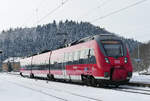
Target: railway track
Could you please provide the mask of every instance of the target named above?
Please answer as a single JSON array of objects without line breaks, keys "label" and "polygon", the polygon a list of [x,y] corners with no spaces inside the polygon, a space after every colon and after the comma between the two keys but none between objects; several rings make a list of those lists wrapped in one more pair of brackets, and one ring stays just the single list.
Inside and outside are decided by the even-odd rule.
[{"label": "railway track", "polygon": [[[145,89],[141,88],[138,87],[150,87],[150,84],[138,83],[128,83],[127,85],[118,87],[119,88],[114,87],[106,88],[108,87],[103,87],[104,89],[108,88],[106,89],[111,89],[112,90],[126,92],[131,93],[142,94],[146,95],[150,95],[150,90]],[[79,96],[85,98],[86,96],[76,94],[71,92],[65,91],[63,92],[68,93],[72,95]],[[60,90],[55,88],[56,89],[52,88],[47,87],[49,88],[45,87],[48,89],[52,89],[57,91],[61,91]],[[101,101],[100,100],[93,98],[87,98],[90,99],[97,101]],[[80,86],[83,84],[71,83],[70,84],[80,85]],[[100,87],[94,87],[97,88],[102,88]],[[64,83],[63,81],[62,83]]]},{"label": "railway track", "polygon": [[[150,87],[150,84],[146,83],[134,82],[130,82],[126,85],[132,86],[143,87]],[[9,73],[7,74],[15,75],[19,75],[20,77],[20,74],[18,73]],[[39,79],[41,80],[43,79],[37,78],[35,79]],[[45,78],[45,80],[46,80],[46,79]],[[65,81],[65,83],[66,83],[66,82]],[[68,83],[68,82],[67,81],[67,83]],[[73,82],[73,84],[74,84],[74,83]]]},{"label": "railway track", "polygon": [[128,85],[132,86],[145,87],[150,87],[150,84],[146,83],[133,82],[129,82],[131,83],[128,83]]},{"label": "railway track", "polygon": [[[28,84],[27,82],[17,83],[13,81],[10,81],[6,80],[9,82],[18,86],[28,89],[33,91],[38,92],[51,97],[56,98],[63,101],[71,101],[65,98],[60,97],[53,94],[48,93],[47,90],[52,90],[50,91],[54,90],[52,91],[59,93],[57,92],[61,93],[65,93],[69,96],[72,95],[70,96],[74,96],[78,98],[78,99],[81,98],[84,100],[82,101],[102,101],[102,100],[90,97],[83,95],[79,95],[79,94],[67,91],[58,89],[56,88],[45,87],[44,85],[40,86],[41,85],[33,85],[37,87],[34,87],[30,88],[32,87],[28,87],[33,84],[28,82]],[[25,85],[21,83],[24,83],[29,85]],[[43,90],[38,90],[39,89],[45,89]],[[37,88],[38,86],[38,89]]]},{"label": "railway track", "polygon": [[150,97],[150,90],[141,89],[137,88],[127,87],[120,87],[113,89],[113,90],[125,92],[138,94],[149,95]]},{"label": "railway track", "polygon": [[39,90],[26,86],[22,84],[17,83],[10,81],[7,80],[7,81],[20,87],[28,89],[33,91],[38,92],[51,97],[61,100],[65,101],[69,101],[68,100],[60,97],[58,97],[54,95],[48,93],[41,90]]}]

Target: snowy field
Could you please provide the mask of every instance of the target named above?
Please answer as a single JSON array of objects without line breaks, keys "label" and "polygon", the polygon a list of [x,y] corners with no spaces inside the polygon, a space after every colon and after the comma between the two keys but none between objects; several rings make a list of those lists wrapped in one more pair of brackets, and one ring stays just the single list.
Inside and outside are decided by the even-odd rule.
[{"label": "snowy field", "polygon": [[[89,87],[80,85],[68,84],[57,82],[50,82],[52,81],[47,82],[43,80],[37,80],[20,77],[19,75],[12,75],[4,73],[0,73],[0,101],[150,101],[150,95],[139,94],[135,93],[125,92],[114,90],[115,89],[99,88]],[[150,88],[143,88],[149,90],[150,90]]]},{"label": "snowy field", "polygon": [[129,81],[132,82],[139,83],[143,83],[150,84],[150,75],[139,75],[138,73],[134,73],[131,80]]}]

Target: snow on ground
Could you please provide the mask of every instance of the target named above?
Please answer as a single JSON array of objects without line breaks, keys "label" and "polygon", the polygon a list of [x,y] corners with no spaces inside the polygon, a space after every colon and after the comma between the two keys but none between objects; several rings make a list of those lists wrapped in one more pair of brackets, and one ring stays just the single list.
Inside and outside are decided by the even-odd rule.
[{"label": "snow on ground", "polygon": [[133,75],[130,81],[131,82],[139,83],[143,83],[150,84],[150,75],[140,75],[137,73],[133,73]]},{"label": "snow on ground", "polygon": [[112,89],[100,88],[89,87],[80,85],[69,84],[57,82],[53,82],[49,81],[48,84],[46,81],[42,80],[37,80],[26,78],[21,77],[17,75],[12,75],[4,73],[0,73],[0,100],[3,101],[63,101],[61,100],[66,101],[150,101],[150,95],[138,94],[126,92],[118,91]]}]

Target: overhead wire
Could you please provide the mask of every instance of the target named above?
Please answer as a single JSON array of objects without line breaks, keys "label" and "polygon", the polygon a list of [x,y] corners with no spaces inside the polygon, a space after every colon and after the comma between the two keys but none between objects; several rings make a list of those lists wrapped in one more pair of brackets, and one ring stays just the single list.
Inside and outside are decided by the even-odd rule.
[{"label": "overhead wire", "polygon": [[[109,1],[110,3],[110,0],[106,0],[104,1],[98,6],[92,9],[91,10],[86,12],[81,18],[84,18],[92,12],[93,12],[97,9],[101,8],[107,4]],[[99,1],[100,0],[98,0],[98,1]]]},{"label": "overhead wire", "polygon": [[39,20],[37,21],[37,25],[38,24],[46,18],[52,14],[59,9],[69,1],[70,0],[64,0],[66,1],[62,1],[62,3],[52,10],[44,16]]},{"label": "overhead wire", "polygon": [[[36,12],[36,16],[37,18],[37,14],[39,10],[39,7],[44,3],[43,0],[41,0],[37,5],[35,9],[34,8],[32,12],[34,12],[32,13]],[[28,17],[27,21],[26,19],[22,26],[25,26],[26,22],[27,24],[31,18],[32,15],[29,16],[31,17]],[[44,0],[44,1],[45,1],[46,0]]]},{"label": "overhead wire", "polygon": [[139,1],[130,5],[127,6],[115,11],[109,13],[103,16],[101,16],[89,22],[94,22],[98,20],[103,19],[110,16],[125,10],[138,5],[147,1],[148,0],[143,0]]}]

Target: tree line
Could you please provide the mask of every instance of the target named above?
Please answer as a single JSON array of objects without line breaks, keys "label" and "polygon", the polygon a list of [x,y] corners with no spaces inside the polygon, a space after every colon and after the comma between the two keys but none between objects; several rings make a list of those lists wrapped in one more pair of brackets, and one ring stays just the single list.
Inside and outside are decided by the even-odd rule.
[{"label": "tree line", "polygon": [[96,26],[93,25],[87,22],[83,22],[67,21],[69,20],[57,22],[55,20],[51,23],[50,23],[43,25],[38,25],[37,27],[27,28],[17,28],[13,29],[11,28],[8,30],[3,30],[0,35],[0,50],[3,50],[3,52],[0,56],[1,59],[4,60],[9,57],[23,57],[27,56],[46,50],[52,50],[57,48],[66,43],[70,43],[71,42],[88,36],[92,36],[98,34],[113,34],[117,36],[115,37],[120,37],[127,45],[129,49],[130,53],[132,53],[139,43],[138,41],[121,37],[114,33],[112,33],[103,28]]}]

